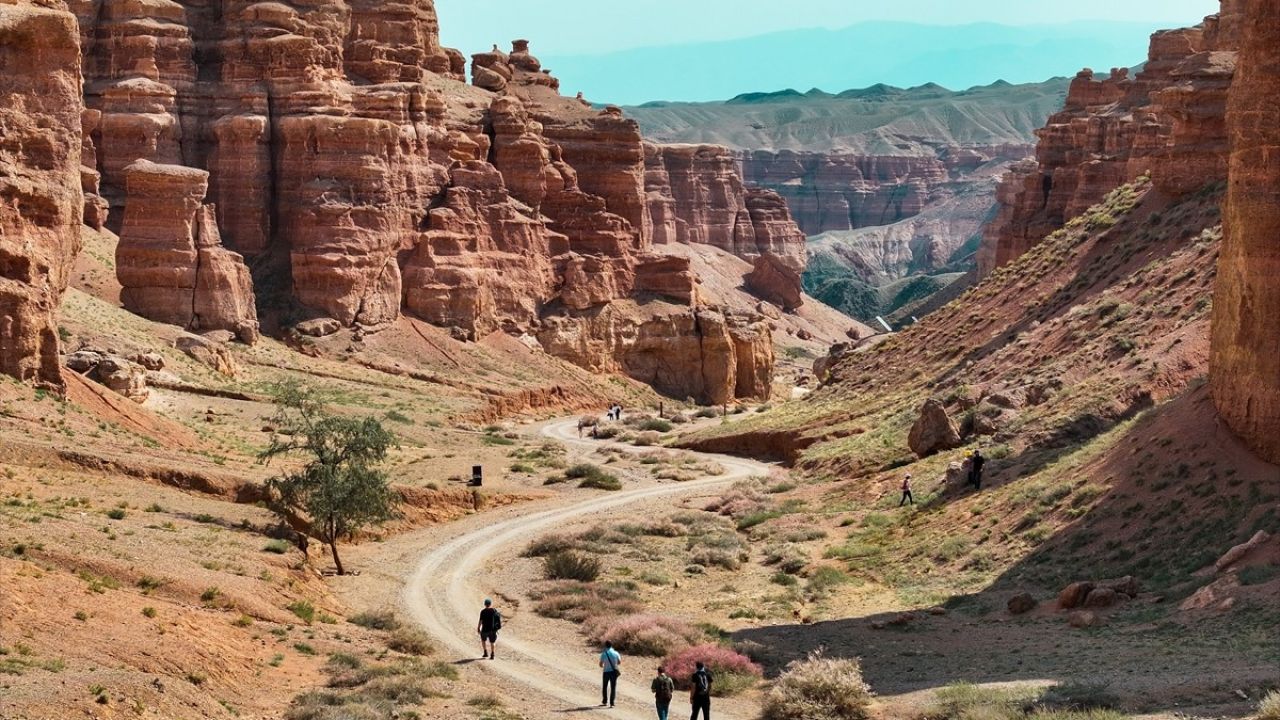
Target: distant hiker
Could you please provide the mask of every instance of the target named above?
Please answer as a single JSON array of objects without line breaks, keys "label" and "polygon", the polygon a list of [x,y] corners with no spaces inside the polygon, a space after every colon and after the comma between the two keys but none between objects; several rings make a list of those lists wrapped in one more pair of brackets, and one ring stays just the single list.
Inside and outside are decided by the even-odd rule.
[{"label": "distant hiker", "polygon": [[710,720],[711,689],[714,678],[703,662],[697,662],[695,671],[691,677],[691,688],[690,697],[692,708],[691,720],[697,720],[700,710],[705,720]]},{"label": "distant hiker", "polygon": [[480,613],[477,629],[482,641],[482,659],[494,659],[494,654],[498,632],[502,626],[502,617],[499,611],[494,608],[491,599],[485,599],[484,608]]},{"label": "distant hiker", "polygon": [[667,675],[664,667],[658,667],[656,676],[651,683],[651,691],[654,693],[658,720],[668,720],[669,708],[674,694],[675,688],[673,679]]},{"label": "distant hiker", "polygon": [[906,473],[902,483],[902,498],[899,505],[900,508],[909,503],[915,505],[911,487],[911,481],[912,477],[910,473]]},{"label": "distant hiker", "polygon": [[623,410],[623,406],[620,404],[615,404],[615,421],[622,421]]},{"label": "distant hiker", "polygon": [[985,463],[985,459],[982,455],[979,449],[975,449],[970,460],[970,475],[969,479],[975,490],[980,490],[981,486],[983,467]]},{"label": "distant hiker", "polygon": [[605,642],[604,649],[599,658],[599,664],[603,671],[602,688],[602,699],[601,706],[614,707],[616,702],[617,683],[621,673],[620,668],[621,656],[613,647],[612,642]]}]

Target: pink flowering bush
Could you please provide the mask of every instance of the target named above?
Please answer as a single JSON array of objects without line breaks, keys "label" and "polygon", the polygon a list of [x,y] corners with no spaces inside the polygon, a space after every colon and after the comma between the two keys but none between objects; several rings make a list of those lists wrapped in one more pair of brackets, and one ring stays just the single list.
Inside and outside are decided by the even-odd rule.
[{"label": "pink flowering bush", "polygon": [[624,654],[654,657],[660,657],[690,646],[704,639],[704,633],[684,622],[671,618],[647,614],[636,614],[620,617],[598,617],[587,622],[585,630],[587,635],[594,643],[601,644],[607,641]]},{"label": "pink flowering bush", "polygon": [[747,657],[727,647],[712,642],[683,649],[666,656],[663,664],[669,675],[675,680],[678,689],[687,691],[691,685],[691,678],[699,661],[704,663],[713,675],[712,694],[716,696],[730,695],[752,686],[763,677],[763,669]]}]

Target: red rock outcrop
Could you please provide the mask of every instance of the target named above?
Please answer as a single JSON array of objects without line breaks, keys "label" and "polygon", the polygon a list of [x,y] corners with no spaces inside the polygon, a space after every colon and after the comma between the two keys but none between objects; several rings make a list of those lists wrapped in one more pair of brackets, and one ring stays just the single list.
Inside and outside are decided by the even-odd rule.
[{"label": "red rock outcrop", "polygon": [[794,311],[804,303],[801,287],[801,273],[785,260],[769,252],[764,252],[755,259],[753,270],[745,278],[746,287],[752,292],[763,299],[773,303],[787,311]]},{"label": "red rock outcrop", "polygon": [[139,160],[125,169],[127,199],[116,259],[117,278],[122,285],[121,298],[125,308],[143,317],[195,331],[229,330],[250,345],[259,337],[252,278],[241,256],[222,247],[213,207],[202,204],[207,191],[209,174],[203,170]]},{"label": "red rock outcrop", "polygon": [[24,380],[63,388],[56,317],[62,292],[66,289],[71,266],[80,248],[80,229],[85,206],[81,170],[81,127],[82,101],[79,36],[73,15],[24,0],[0,4],[0,139],[0,372]]},{"label": "red rock outcrop", "polygon": [[1227,137],[1224,121],[1227,91],[1231,84],[1239,39],[1239,0],[1224,0],[1221,13],[1194,28],[1157,32],[1152,38],[1148,61],[1134,79],[1126,69],[1114,69],[1108,78],[1098,80],[1088,68],[1079,73],[1071,85],[1065,107],[1039,133],[1035,162],[1014,168],[998,189],[999,214],[986,230],[978,257],[979,271],[984,275],[1016,258],[1072,218],[1097,203],[1114,188],[1148,173],[1159,190],[1177,198],[1226,177]]},{"label": "red rock outcrop", "polygon": [[[463,56],[440,45],[433,0],[317,0],[313,2],[69,0],[85,48],[83,136],[76,139],[88,169],[75,179],[88,195],[77,199],[90,223],[122,232],[119,270],[127,306],[140,313],[192,329],[243,328],[251,322],[254,290],[281,317],[330,318],[342,325],[377,329],[406,311],[475,338],[496,331],[531,333],[556,314],[600,315],[636,294],[682,303],[689,315],[699,303],[697,281],[686,259],[651,252],[654,238],[674,239],[677,195],[668,193],[665,216],[646,184],[646,152],[638,126],[619,111],[560,96],[558,82],[519,40],[509,54],[497,50],[472,56],[473,87],[465,85]],[[744,191],[734,158],[724,155],[683,171],[679,181],[690,190],[681,211],[711,241],[750,259],[769,251],[798,267],[803,261],[803,240],[777,197]],[[749,320],[728,322],[723,333],[637,311],[612,314],[612,329],[597,336],[639,338],[689,333],[671,347],[697,344],[702,366],[745,369],[740,373],[703,371],[698,393],[705,397],[768,392],[759,376],[771,367],[772,355],[759,350]],[[608,341],[564,352],[581,363],[645,375],[632,341]],[[654,339],[641,354],[654,357],[663,345]]]},{"label": "red rock outcrop", "polygon": [[1211,371],[1212,391],[1220,414],[1239,435],[1269,461],[1280,464],[1280,328],[1275,320],[1280,310],[1280,174],[1280,121],[1275,104],[1280,94],[1280,4],[1258,1],[1248,3],[1242,25],[1243,37],[1236,83],[1231,91],[1227,122],[1231,141],[1230,178],[1225,206],[1224,236],[1214,302]]}]

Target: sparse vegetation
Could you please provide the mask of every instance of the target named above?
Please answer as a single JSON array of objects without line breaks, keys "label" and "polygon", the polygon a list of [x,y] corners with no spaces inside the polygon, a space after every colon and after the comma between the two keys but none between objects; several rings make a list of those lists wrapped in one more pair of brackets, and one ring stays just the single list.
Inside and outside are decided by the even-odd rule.
[{"label": "sparse vegetation", "polygon": [[764,697],[762,716],[763,720],[864,720],[870,716],[868,710],[872,697],[871,690],[863,679],[858,660],[828,658],[818,651],[805,659],[792,662],[780,676],[771,684]]},{"label": "sparse vegetation", "polygon": [[676,680],[677,688],[686,692],[689,688],[689,680],[695,670],[697,662],[703,662],[715,678],[712,689],[713,696],[721,697],[733,695],[755,685],[763,676],[762,668],[744,655],[720,644],[703,644],[682,649],[666,657],[662,663],[672,678]]},{"label": "sparse vegetation", "polygon": [[543,564],[543,575],[550,580],[573,580],[581,582],[593,582],[598,578],[602,570],[602,564],[599,559],[574,551],[558,551],[552,553],[545,558]]}]

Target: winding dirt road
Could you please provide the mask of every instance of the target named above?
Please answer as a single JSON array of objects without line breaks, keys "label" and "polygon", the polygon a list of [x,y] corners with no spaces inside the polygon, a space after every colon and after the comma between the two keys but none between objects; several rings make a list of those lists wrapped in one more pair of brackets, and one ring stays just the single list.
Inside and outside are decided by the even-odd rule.
[{"label": "winding dirt road", "polygon": [[[510,518],[449,538],[424,555],[406,585],[401,599],[406,610],[424,629],[446,646],[448,654],[474,659],[478,645],[474,631],[477,598],[484,594],[475,577],[493,557],[538,536],[581,519],[632,506],[642,506],[727,485],[739,479],[768,472],[768,465],[729,456],[698,454],[725,467],[725,474],[688,482],[656,485],[598,496],[570,505]],[[563,645],[553,646],[522,636],[519,628],[507,626],[502,633],[498,661],[484,664],[485,670],[504,677],[499,696],[510,696],[522,687],[546,697],[547,717],[590,710],[600,681],[599,669],[566,656]],[[647,720],[654,716],[647,676],[636,677],[633,669],[619,685],[618,708],[599,710],[612,718]],[[606,446],[637,452],[631,446],[578,439],[575,419],[555,422],[542,427],[541,434],[566,444],[580,457]],[[672,708],[677,717],[682,712],[678,697]],[[718,710],[717,717],[732,720],[734,716]]]}]

